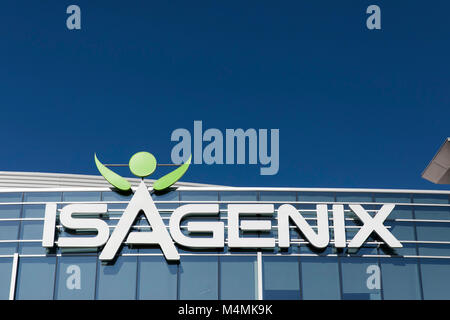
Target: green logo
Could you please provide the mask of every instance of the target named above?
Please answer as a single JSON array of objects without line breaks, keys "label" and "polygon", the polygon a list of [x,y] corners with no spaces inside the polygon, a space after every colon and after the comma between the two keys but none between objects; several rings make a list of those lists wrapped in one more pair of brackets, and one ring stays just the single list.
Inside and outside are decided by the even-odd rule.
[{"label": "green logo", "polygon": [[[128,166],[133,174],[141,178],[147,177],[153,173],[158,165],[155,157],[150,152],[138,152],[130,158]],[[97,168],[103,177],[113,186],[122,191],[129,191],[131,188],[131,184],[124,178],[116,173],[100,162],[95,153],[94,157]],[[178,168],[158,179],[153,185],[153,189],[157,191],[161,191],[169,187],[179,180],[186,172],[191,162],[191,155],[188,160]]]}]

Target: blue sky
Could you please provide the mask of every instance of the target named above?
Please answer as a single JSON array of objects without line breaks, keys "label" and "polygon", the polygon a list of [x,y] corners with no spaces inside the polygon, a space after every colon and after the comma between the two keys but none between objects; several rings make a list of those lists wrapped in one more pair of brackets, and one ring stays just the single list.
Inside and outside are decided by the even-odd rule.
[{"label": "blue sky", "polygon": [[[0,91],[2,151],[0,170],[98,174],[93,159],[94,151],[104,163],[127,163],[133,153],[144,150],[152,152],[160,163],[168,163],[174,142],[169,141],[172,131],[180,127],[193,131],[193,120],[202,120],[204,129],[275,128],[280,129],[280,169],[276,176],[260,176],[259,165],[192,165],[183,181],[239,186],[348,187],[377,188],[450,189],[423,180],[420,175],[445,138],[449,136],[450,102],[450,25],[448,21],[449,1],[171,1],[42,1],[4,0],[1,7]],[[373,3],[381,7],[382,30],[369,31],[366,27],[366,8]],[[66,7],[75,3],[81,7],[81,31],[71,31],[66,28]],[[166,171],[156,170],[152,178],[157,178]],[[133,176],[123,169],[118,173]]]}]

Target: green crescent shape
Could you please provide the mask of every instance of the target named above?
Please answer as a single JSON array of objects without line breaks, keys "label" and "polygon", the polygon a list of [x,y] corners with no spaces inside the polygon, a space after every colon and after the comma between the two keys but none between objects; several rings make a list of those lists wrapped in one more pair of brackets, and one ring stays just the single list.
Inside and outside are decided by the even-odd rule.
[{"label": "green crescent shape", "polygon": [[129,182],[125,179],[111,170],[109,169],[100,162],[97,157],[94,153],[95,162],[98,170],[105,179],[112,185],[118,189],[123,191],[127,191],[131,189],[131,186]]},{"label": "green crescent shape", "polygon": [[178,168],[164,176],[160,178],[155,182],[154,181],[153,188],[154,190],[159,191],[163,190],[169,187],[179,180],[185,173],[187,171],[191,161],[191,155],[188,160],[182,165]]}]

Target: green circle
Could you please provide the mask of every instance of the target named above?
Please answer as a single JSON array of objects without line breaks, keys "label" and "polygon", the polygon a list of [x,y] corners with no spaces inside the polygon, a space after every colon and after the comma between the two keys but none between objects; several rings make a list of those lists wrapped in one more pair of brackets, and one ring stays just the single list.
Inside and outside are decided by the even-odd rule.
[{"label": "green circle", "polygon": [[157,162],[155,158],[151,153],[147,152],[138,152],[131,157],[129,163],[129,167],[132,173],[137,176],[141,177],[145,177],[150,175],[155,171]]}]

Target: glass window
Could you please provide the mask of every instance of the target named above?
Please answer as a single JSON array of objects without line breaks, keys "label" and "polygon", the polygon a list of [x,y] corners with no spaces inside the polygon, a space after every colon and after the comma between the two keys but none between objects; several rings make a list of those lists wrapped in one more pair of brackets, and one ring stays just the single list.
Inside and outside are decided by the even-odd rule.
[{"label": "glass window", "polygon": [[406,194],[408,193],[403,194],[387,193],[376,193],[375,195],[374,193],[375,202],[388,203],[410,203],[412,198],[411,199],[411,194]]},{"label": "glass window", "polygon": [[447,194],[414,194],[413,197],[413,202],[416,203],[444,204],[448,204],[449,202],[449,195]]},{"label": "glass window", "polygon": [[23,217],[26,218],[44,218],[45,216],[45,205],[38,204],[36,205],[23,205]]},{"label": "glass window", "polygon": [[177,300],[177,277],[178,265],[176,264],[168,263],[163,256],[149,256],[147,257],[139,257],[138,295],[138,299],[145,300],[155,299],[158,300]]},{"label": "glass window", "polygon": [[317,257],[300,257],[301,269],[301,278],[303,299],[308,300],[329,300],[340,299],[339,270],[337,258]]},{"label": "glass window", "polygon": [[418,261],[410,259],[380,258],[383,290],[384,299],[389,300],[416,300],[421,299],[420,292],[420,287],[418,265]]},{"label": "glass window", "polygon": [[390,232],[396,238],[400,241],[407,240],[415,240],[414,228],[414,224],[410,222],[398,222],[386,221],[384,224],[386,227]]},{"label": "glass window", "polygon": [[61,192],[26,192],[24,196],[24,201],[27,202],[57,202],[61,201]]},{"label": "glass window", "polygon": [[17,248],[17,243],[13,242],[1,243],[0,241],[0,255],[9,255],[15,253]]},{"label": "glass window", "polygon": [[120,256],[112,265],[107,265],[99,263],[98,274],[97,279],[98,277],[97,299],[102,300],[134,300],[136,295],[137,257],[126,257]]},{"label": "glass window", "polygon": [[21,237],[19,237],[23,240],[42,240],[43,226],[43,221],[22,221],[21,228]]},{"label": "glass window", "polygon": [[380,245],[380,249],[379,253],[384,255],[401,256],[409,255],[416,256],[417,254],[417,247],[415,243],[402,243],[403,247],[399,248],[392,248],[387,245]]},{"label": "glass window", "polygon": [[424,256],[450,256],[450,245],[448,244],[418,244],[417,246],[419,255]]},{"label": "glass window", "polygon": [[413,210],[411,206],[397,205],[396,205],[392,211],[386,219],[386,221],[398,219],[413,219],[413,215],[412,212]]},{"label": "glass window", "polygon": [[425,241],[450,241],[450,223],[445,223],[429,222],[427,223],[416,223],[417,232],[417,236],[418,240]]},{"label": "glass window", "polygon": [[345,257],[341,259],[342,281],[343,300],[377,300],[381,299],[381,277],[377,259],[369,258]]},{"label": "glass window", "polygon": [[14,218],[18,218],[20,217],[21,205],[0,205],[0,219]]},{"label": "glass window", "polygon": [[218,300],[218,258],[214,256],[204,257],[197,257],[189,256],[187,257],[182,257],[179,268],[180,272],[180,299],[205,300]]},{"label": "glass window", "polygon": [[56,299],[63,300],[93,300],[95,291],[95,281],[97,258],[96,256],[89,257],[77,256],[63,256],[58,259],[56,291]]},{"label": "glass window", "polygon": [[354,192],[356,193],[336,193],[336,201],[339,202],[372,202],[372,195],[369,193],[358,193]]},{"label": "glass window", "polygon": [[17,280],[16,295],[16,299],[23,300],[49,300],[53,299],[55,271],[55,257],[29,258],[21,257],[19,260],[19,264]]},{"label": "glass window", "polygon": [[16,240],[18,239],[19,221],[0,221],[0,240]]},{"label": "glass window", "polygon": [[0,203],[5,202],[22,202],[22,193],[12,192],[1,192],[0,195]]},{"label": "glass window", "polygon": [[223,300],[253,300],[257,298],[256,273],[256,257],[240,256],[242,257],[220,257],[220,298]]},{"label": "glass window", "polygon": [[437,207],[427,206],[429,207],[421,206],[417,206],[414,211],[416,220],[417,219],[438,220],[450,220],[450,207]]},{"label": "glass window", "polygon": [[220,201],[256,201],[257,199],[257,192],[247,191],[235,192],[229,191],[231,192],[220,192]]},{"label": "glass window", "polygon": [[0,300],[8,300],[9,298],[10,284],[11,280],[12,264],[12,259],[10,258],[0,258]]},{"label": "glass window", "polygon": [[[153,193],[152,195],[152,199],[156,202],[155,204],[158,209],[167,209],[172,210],[178,207],[179,205],[179,193],[174,191],[165,193],[161,194],[157,194]],[[157,203],[160,201],[170,201],[173,203]],[[217,201],[217,196],[216,199]]]},{"label": "glass window", "polygon": [[63,201],[66,202],[78,202],[85,201],[83,202],[92,201],[100,201],[101,197],[101,193],[99,192],[64,192],[63,195]]},{"label": "glass window", "polygon": [[180,192],[180,200],[183,201],[218,201],[218,192],[216,191],[182,191],[184,192]]},{"label": "glass window", "polygon": [[284,201],[289,202],[296,201],[296,193],[294,192],[283,192],[279,191],[281,192],[260,192],[260,200],[263,201]]},{"label": "glass window", "polygon": [[298,201],[313,202],[334,202],[334,194],[330,192],[329,193],[321,192],[299,192],[298,195]]},{"label": "glass window", "polygon": [[274,257],[263,256],[263,298],[275,300],[276,299],[291,300],[300,299],[299,263],[297,257],[278,256]]},{"label": "glass window", "polygon": [[133,194],[131,193],[122,194],[122,193],[112,191],[108,191],[106,192],[102,192],[102,201],[128,201],[132,198]]},{"label": "glass window", "polygon": [[[19,221],[0,221],[0,240],[17,240],[18,238],[19,225]],[[15,252],[17,246],[17,242],[9,242],[7,243],[0,243],[0,254],[11,254]]]},{"label": "glass window", "polygon": [[450,260],[446,259],[421,259],[421,269],[422,281],[423,295],[424,299],[429,300],[431,299],[435,300],[450,299]]}]

